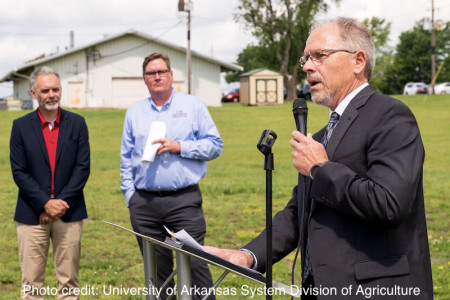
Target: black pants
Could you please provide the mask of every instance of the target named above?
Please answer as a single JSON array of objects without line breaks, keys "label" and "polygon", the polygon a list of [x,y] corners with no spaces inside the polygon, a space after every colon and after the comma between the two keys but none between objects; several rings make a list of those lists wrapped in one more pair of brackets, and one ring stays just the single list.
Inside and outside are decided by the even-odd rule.
[{"label": "black pants", "polygon": [[[160,195],[156,193],[140,190],[136,190],[129,202],[130,216],[133,230],[141,234],[163,241],[168,235],[163,225],[175,232],[184,229],[200,244],[204,245],[204,238],[206,231],[206,225],[202,208],[202,195],[197,185],[177,193],[166,195]],[[206,263],[195,259],[191,259],[191,272],[194,291],[200,288],[200,295],[193,294],[193,299],[201,299],[203,290],[209,289],[213,285],[211,273]],[[160,246],[156,246],[157,272],[158,286],[162,285],[173,271],[173,255],[172,251]],[[138,236],[138,242],[142,254],[142,240]],[[161,297],[164,299],[168,296],[164,292]],[[208,299],[216,299],[212,294]],[[170,285],[172,289],[174,284],[173,279]]]}]

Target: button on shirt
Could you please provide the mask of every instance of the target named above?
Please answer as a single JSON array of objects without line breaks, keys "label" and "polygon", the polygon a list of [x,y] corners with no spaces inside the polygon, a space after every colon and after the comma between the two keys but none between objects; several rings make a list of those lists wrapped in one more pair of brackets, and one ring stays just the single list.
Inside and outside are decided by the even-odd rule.
[{"label": "button on shirt", "polygon": [[[178,93],[173,88],[170,100],[158,110],[151,97],[137,102],[130,107],[125,116],[121,146],[121,174],[122,180],[121,189],[125,196],[127,205],[136,188],[151,191],[174,191],[195,184],[206,175],[206,161],[214,159],[221,154],[223,147],[223,142],[205,104],[197,97],[190,95]],[[150,126],[153,121],[160,121],[166,123],[166,137],[180,143],[181,149],[180,154],[166,152],[161,155],[156,155],[155,159],[147,169],[141,162]]]}]

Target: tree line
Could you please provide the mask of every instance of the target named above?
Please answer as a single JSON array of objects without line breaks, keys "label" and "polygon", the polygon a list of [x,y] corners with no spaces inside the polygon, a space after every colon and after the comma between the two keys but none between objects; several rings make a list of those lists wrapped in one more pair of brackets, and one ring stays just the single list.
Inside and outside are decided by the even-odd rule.
[{"label": "tree line", "polygon": [[[326,12],[330,6],[323,0],[305,0],[299,1],[281,0],[277,1],[265,0],[240,0],[234,17],[236,21],[242,22],[257,40],[257,45],[248,45],[238,55],[236,63],[244,67],[241,73],[229,74],[226,78],[228,82],[239,81],[240,74],[259,68],[266,68],[281,73],[287,93],[287,99],[296,99],[296,90],[298,85],[302,83],[307,75],[300,69],[299,60],[303,53],[310,26],[319,12]],[[432,81],[431,74],[431,29],[428,22],[424,19],[417,21],[413,28],[400,34],[398,44],[394,47],[388,45],[391,23],[376,17],[362,21],[370,28],[375,43],[377,56],[375,70],[370,84],[380,92],[388,94],[397,94],[402,93],[404,85],[408,82],[423,82],[428,84]],[[436,81],[437,83],[450,81],[450,22],[446,22],[436,34],[436,66],[443,64]],[[338,4],[342,0],[333,0]]]}]

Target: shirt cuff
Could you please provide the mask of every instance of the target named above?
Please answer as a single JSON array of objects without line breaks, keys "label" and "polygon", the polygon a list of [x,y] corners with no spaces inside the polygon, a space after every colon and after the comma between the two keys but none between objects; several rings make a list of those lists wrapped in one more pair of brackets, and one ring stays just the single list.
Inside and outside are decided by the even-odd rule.
[{"label": "shirt cuff", "polygon": [[127,191],[125,195],[127,207],[129,207],[129,203],[131,198],[135,192],[135,189],[131,189]]},{"label": "shirt cuff", "polygon": [[248,253],[249,253],[252,258],[253,261],[251,267],[250,265],[250,269],[252,269],[256,270],[257,264],[257,259],[253,252],[247,249],[242,248],[238,251],[244,251]]},{"label": "shirt cuff", "polygon": [[179,155],[183,158],[188,158],[189,152],[188,146],[186,142],[184,141],[178,141],[180,144],[180,151]]}]

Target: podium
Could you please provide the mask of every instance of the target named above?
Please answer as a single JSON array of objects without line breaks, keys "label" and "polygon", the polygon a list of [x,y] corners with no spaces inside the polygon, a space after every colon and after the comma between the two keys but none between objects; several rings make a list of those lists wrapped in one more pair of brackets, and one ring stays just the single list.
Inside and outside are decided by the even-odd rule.
[{"label": "podium", "polygon": [[[210,295],[214,291],[230,272],[237,275],[244,277],[265,286],[267,281],[262,274],[254,270],[236,265],[220,257],[167,237],[165,241],[157,240],[153,238],[140,234],[122,226],[105,221],[102,221],[106,223],[124,230],[142,238],[145,281],[145,286],[149,289],[149,293],[145,296],[147,300],[155,300],[159,299],[156,292],[151,292],[158,290],[157,282],[156,253],[155,246],[158,245],[175,251],[176,257],[176,268],[161,286],[161,289],[165,289],[171,280],[177,275],[177,298],[181,300],[192,300],[192,295],[185,291],[189,291],[192,285],[190,259],[192,257],[203,261],[209,264],[225,270],[209,290],[209,293],[202,298],[206,300]],[[272,280],[272,289],[277,290],[281,293],[298,298],[300,297],[300,290]]]}]

